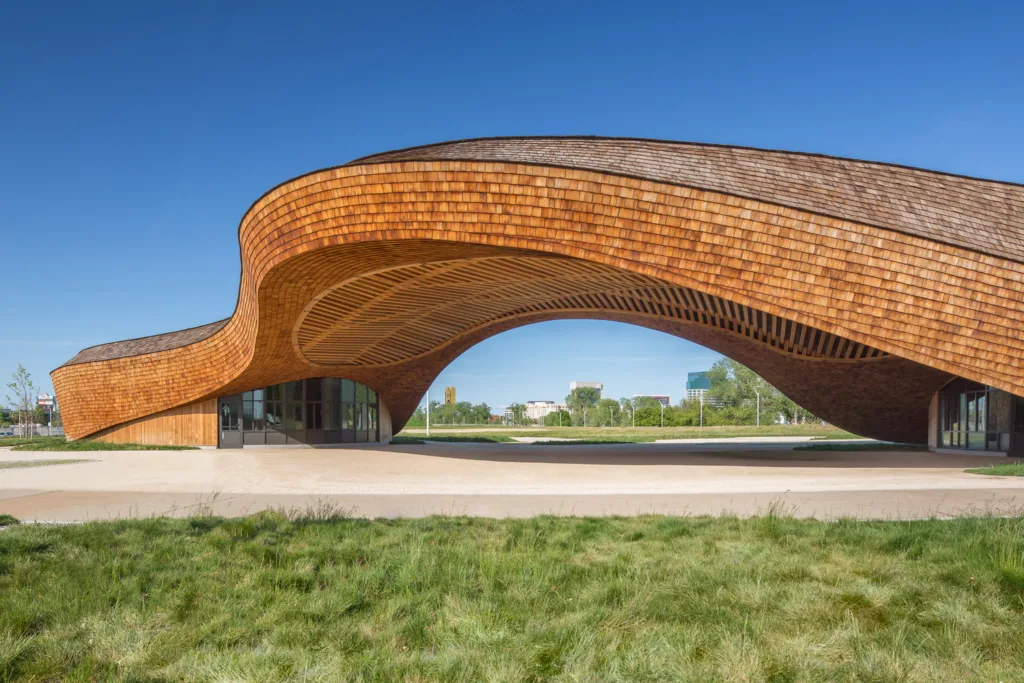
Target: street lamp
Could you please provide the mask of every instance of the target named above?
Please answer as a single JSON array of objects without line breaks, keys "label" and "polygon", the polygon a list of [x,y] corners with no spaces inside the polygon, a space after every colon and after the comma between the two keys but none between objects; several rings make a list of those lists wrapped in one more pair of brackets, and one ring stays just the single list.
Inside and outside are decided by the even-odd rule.
[{"label": "street lamp", "polygon": [[700,402],[700,427],[703,428],[703,416],[704,400],[704,396],[702,392],[699,396]]},{"label": "street lamp", "polygon": [[663,429],[664,425],[664,412],[665,404],[659,401],[661,410],[661,426]]},{"label": "street lamp", "polygon": [[429,388],[426,394],[426,436],[429,437],[430,435],[430,407]]},{"label": "street lamp", "polygon": [[760,394],[759,390],[755,386],[754,390],[756,395],[756,424],[759,428],[760,424],[760,408],[759,410],[760,402]]}]

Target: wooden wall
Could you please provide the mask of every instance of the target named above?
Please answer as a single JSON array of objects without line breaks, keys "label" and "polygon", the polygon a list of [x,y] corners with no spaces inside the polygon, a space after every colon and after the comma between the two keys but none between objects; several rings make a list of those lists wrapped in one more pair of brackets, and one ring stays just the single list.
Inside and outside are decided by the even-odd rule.
[{"label": "wooden wall", "polygon": [[145,417],[133,420],[101,431],[92,438],[98,441],[113,443],[130,443],[150,445],[177,445],[216,446],[218,442],[218,400],[214,398],[174,408]]}]

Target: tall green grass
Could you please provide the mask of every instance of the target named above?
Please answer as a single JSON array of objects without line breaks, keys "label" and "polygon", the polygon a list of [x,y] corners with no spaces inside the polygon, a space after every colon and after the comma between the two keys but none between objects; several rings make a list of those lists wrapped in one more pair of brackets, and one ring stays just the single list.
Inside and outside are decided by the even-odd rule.
[{"label": "tall green grass", "polygon": [[0,680],[247,681],[547,681],[1020,681],[1024,675],[1024,521],[988,518],[903,522],[811,521],[793,519],[777,506],[758,518],[541,518],[508,520],[439,517],[399,521],[347,519],[326,505],[295,514],[266,513],[242,519],[151,519],[53,527],[21,524],[0,532]]}]

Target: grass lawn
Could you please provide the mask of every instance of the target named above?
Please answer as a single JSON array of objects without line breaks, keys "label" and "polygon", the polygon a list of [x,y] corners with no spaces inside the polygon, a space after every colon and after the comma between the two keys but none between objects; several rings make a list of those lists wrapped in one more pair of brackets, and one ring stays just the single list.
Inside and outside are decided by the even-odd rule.
[{"label": "grass lawn", "polygon": [[[640,427],[636,428],[616,427],[584,427],[500,428],[491,430],[477,429],[459,440],[472,439],[503,442],[510,441],[509,437],[531,437],[543,439],[558,438],[580,439],[590,443],[630,443],[651,442],[662,439],[721,438],[767,436],[810,436],[828,439],[855,439],[860,437],[836,428],[818,425],[767,425],[762,427],[750,426],[691,427]],[[458,437],[460,428],[453,428],[448,431],[432,428],[431,440],[441,440],[442,436]],[[398,436],[416,439],[426,439],[422,429],[409,429],[401,432]]]},{"label": "grass lawn", "polygon": [[515,440],[507,436],[500,434],[474,435],[460,435],[456,434],[444,435],[436,435],[432,434],[428,437],[424,435],[399,435],[392,437],[391,444],[400,445],[423,444],[427,441],[460,443],[500,443],[515,442]]},{"label": "grass lawn", "polygon": [[539,517],[523,521],[440,517],[394,521],[343,519],[321,510],[297,519],[271,513],[231,520],[206,517],[103,522],[64,526],[17,525],[0,532],[0,680],[243,681],[549,681],[903,681],[1024,681],[1024,520],[992,518],[898,522],[816,522],[771,514],[759,519],[642,517],[597,519]]},{"label": "grass lawn", "polygon": [[0,461],[0,469],[30,468],[79,463],[94,462],[94,460],[82,459],[51,459],[47,460],[30,460],[8,461]]},{"label": "grass lawn", "polygon": [[1015,462],[1011,463],[1001,464],[977,468],[966,469],[965,472],[970,473],[997,476],[1024,476],[1024,462]]},{"label": "grass lawn", "polygon": [[162,446],[131,444],[113,444],[82,439],[69,442],[63,437],[36,437],[29,439],[18,437],[0,437],[0,447],[10,446],[12,451],[98,451],[129,450],[195,450],[190,446]]},{"label": "grass lawn", "polygon": [[928,446],[919,444],[891,443],[881,443],[869,442],[864,444],[852,443],[814,443],[806,445],[797,446],[792,450],[803,451],[928,451]]}]

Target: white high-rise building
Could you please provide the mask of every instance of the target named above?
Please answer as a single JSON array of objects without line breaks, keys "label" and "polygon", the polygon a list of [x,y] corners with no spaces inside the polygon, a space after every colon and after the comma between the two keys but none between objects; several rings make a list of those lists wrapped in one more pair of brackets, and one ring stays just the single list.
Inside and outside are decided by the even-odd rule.
[{"label": "white high-rise building", "polygon": [[529,418],[535,420],[541,420],[550,413],[566,409],[564,404],[559,404],[552,401],[527,401],[525,415]]},{"label": "white high-rise building", "polygon": [[582,382],[572,381],[570,384],[570,392],[575,389],[580,388],[594,388],[598,390],[599,394],[599,398],[603,398],[603,383],[599,382]]}]

